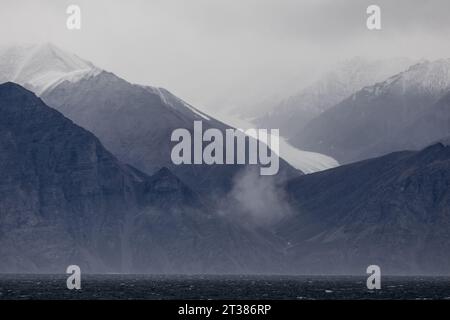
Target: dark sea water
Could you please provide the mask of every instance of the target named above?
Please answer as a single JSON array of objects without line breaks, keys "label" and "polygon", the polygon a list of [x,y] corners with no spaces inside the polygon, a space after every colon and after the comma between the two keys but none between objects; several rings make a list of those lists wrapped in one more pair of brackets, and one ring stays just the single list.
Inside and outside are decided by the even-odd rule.
[{"label": "dark sea water", "polygon": [[304,299],[450,299],[450,277],[382,277],[382,290],[367,290],[365,277],[351,276],[346,277],[340,276],[164,276],[142,275],[82,275],[81,290],[68,290],[66,286],[67,275],[30,275],[4,274],[0,277],[0,299],[153,299],[253,299],[287,299],[291,300]]}]

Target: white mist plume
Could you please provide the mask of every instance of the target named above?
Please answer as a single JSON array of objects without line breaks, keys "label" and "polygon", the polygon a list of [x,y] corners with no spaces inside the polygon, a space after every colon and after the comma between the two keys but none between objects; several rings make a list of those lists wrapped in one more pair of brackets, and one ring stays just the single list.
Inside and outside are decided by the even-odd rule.
[{"label": "white mist plume", "polygon": [[252,168],[243,171],[235,177],[232,189],[223,201],[222,212],[227,215],[245,224],[256,226],[267,226],[275,223],[291,213],[291,209],[286,200],[286,195],[282,186],[282,178],[275,179],[272,177],[259,176],[259,171]]}]

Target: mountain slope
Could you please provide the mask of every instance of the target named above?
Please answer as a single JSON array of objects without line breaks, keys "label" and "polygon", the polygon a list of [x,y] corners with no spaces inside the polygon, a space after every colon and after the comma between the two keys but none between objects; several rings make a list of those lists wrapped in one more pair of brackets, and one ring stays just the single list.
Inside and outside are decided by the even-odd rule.
[{"label": "mountain slope", "polygon": [[[369,158],[398,150],[403,150],[411,146],[401,142],[405,140],[404,134],[409,134],[406,128],[413,128],[414,123],[420,120],[434,104],[450,90],[450,59],[431,62],[424,62],[413,66],[407,70],[392,77],[383,82],[364,88],[322,114],[313,120],[300,132],[295,140],[295,145],[304,149],[323,153],[333,156],[341,163],[350,162]],[[421,128],[414,128],[415,134],[428,137],[427,131],[416,131]]]},{"label": "mountain slope", "polygon": [[[226,129],[230,127],[202,113],[165,90],[131,84],[111,73],[102,71],[99,75],[82,79],[76,82],[65,81],[41,95],[44,101],[78,124],[94,133],[111,152],[123,161],[130,164],[147,173],[152,173],[163,167],[168,167],[179,177],[198,192],[205,193],[222,193],[231,190],[235,179],[246,167],[259,167],[259,165],[173,165],[171,158],[171,151],[175,143],[170,140],[172,132],[179,128],[186,128],[193,134],[194,121],[202,121],[204,130],[211,128],[219,129],[224,133]],[[280,158],[280,176],[292,176],[300,173]],[[278,180],[278,176],[263,178]]]},{"label": "mountain slope", "polygon": [[336,66],[336,69],[325,74],[313,83],[296,94],[284,100],[274,107],[272,111],[263,116],[259,115],[255,121],[260,127],[277,128],[281,129],[281,135],[289,139],[291,143],[295,143],[296,136],[302,129],[306,125],[313,119],[333,106],[364,87],[383,80],[404,70],[411,65],[411,61],[405,58],[401,58],[381,60],[368,60],[360,57],[356,57],[343,62]]},{"label": "mountain slope", "polygon": [[119,161],[105,149],[97,138],[45,104],[31,92],[13,83],[0,84],[0,188],[2,194],[0,204],[0,272],[63,272],[69,264],[78,264],[84,272],[203,273],[228,273],[263,272],[280,268],[279,255],[276,248],[277,242],[259,231],[246,228],[232,222],[228,218],[211,213],[200,197],[183,183],[167,169],[161,169],[151,177]]},{"label": "mountain slope", "polygon": [[438,143],[421,151],[413,152],[399,152],[380,157],[301,177],[290,181],[286,188],[293,207],[296,214],[282,222],[279,226],[278,233],[289,245],[288,251],[291,257],[291,264],[296,272],[317,273],[362,274],[368,265],[378,264],[384,274],[449,274],[450,266],[450,259],[447,253],[450,248],[450,145]]},{"label": "mountain slope", "polygon": [[[203,113],[164,89],[132,84],[111,73],[99,69],[90,63],[51,44],[39,45],[8,47],[0,48],[0,81],[13,81],[36,93],[50,106],[56,109],[79,125],[94,133],[108,149],[121,160],[134,166],[148,174],[152,174],[163,167],[168,167],[193,189],[204,194],[222,194],[232,190],[236,180],[249,171],[249,167],[259,167],[259,165],[190,165],[174,166],[169,155],[174,144],[170,141],[171,133],[177,128],[185,128],[193,132],[193,121],[202,121],[204,129],[216,128],[224,132],[229,126]],[[281,158],[280,163],[280,177],[270,177],[263,180],[279,180],[283,177],[302,174]]]}]

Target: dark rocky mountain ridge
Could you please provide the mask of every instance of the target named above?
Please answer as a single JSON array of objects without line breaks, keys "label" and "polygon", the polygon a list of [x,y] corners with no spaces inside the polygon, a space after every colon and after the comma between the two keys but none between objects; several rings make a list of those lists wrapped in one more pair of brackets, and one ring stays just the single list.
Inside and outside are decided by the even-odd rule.
[{"label": "dark rocky mountain ridge", "polygon": [[68,265],[77,264],[86,272],[199,273],[255,273],[281,268],[275,261],[280,261],[276,240],[255,229],[246,228],[232,222],[226,217],[213,213],[199,195],[182,182],[168,169],[164,168],[149,176],[119,161],[107,150],[93,134],[78,126],[58,112],[48,107],[31,92],[13,83],[0,84],[0,272],[64,272]]},{"label": "dark rocky mountain ridge", "polygon": [[450,145],[442,143],[437,143],[420,151],[408,151],[392,153],[383,157],[371,159],[291,180],[286,187],[295,215],[287,218],[279,225],[278,234],[290,244],[288,249],[294,272],[303,273],[361,274],[369,264],[379,264],[384,274],[450,274],[450,258],[448,254],[450,247]]}]

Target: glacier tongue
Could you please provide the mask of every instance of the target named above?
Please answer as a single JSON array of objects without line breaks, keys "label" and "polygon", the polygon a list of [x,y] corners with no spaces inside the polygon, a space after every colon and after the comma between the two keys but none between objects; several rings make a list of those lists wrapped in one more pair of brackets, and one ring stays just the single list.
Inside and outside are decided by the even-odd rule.
[{"label": "glacier tongue", "polygon": [[[296,169],[301,170],[303,173],[308,174],[325,170],[337,167],[340,165],[338,161],[327,155],[315,152],[304,151],[291,145],[286,139],[280,136],[279,139],[279,156]],[[239,118],[227,114],[214,115],[222,121],[233,127],[242,129],[244,130],[255,127],[253,124]]]}]

